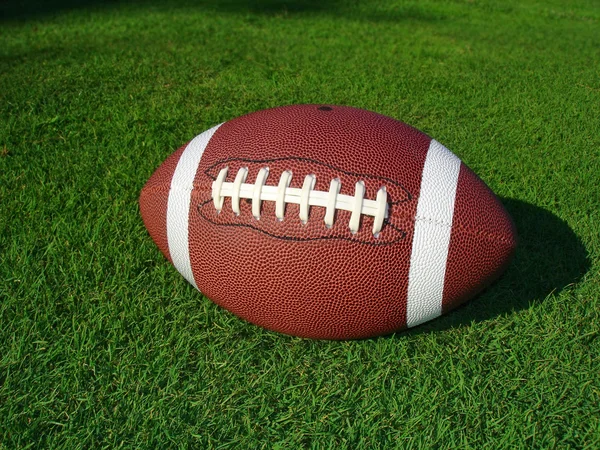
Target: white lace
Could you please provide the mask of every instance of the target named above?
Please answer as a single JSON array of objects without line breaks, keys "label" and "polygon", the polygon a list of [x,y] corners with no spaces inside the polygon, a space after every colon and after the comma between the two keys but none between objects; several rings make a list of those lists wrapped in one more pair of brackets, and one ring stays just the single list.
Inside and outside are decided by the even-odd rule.
[{"label": "white lace", "polygon": [[236,215],[240,215],[240,199],[252,199],[252,214],[256,220],[260,220],[261,201],[275,201],[275,217],[280,221],[284,220],[285,207],[287,203],[300,204],[299,217],[303,223],[307,223],[311,206],[325,207],[326,211],[324,220],[326,228],[332,228],[334,221],[335,209],[351,211],[349,226],[351,233],[356,234],[359,228],[361,215],[374,216],[373,235],[377,238],[382,228],[384,219],[388,217],[387,191],[384,185],[379,189],[375,200],[364,198],[365,192],[365,186],[363,181],[358,181],[355,186],[355,192],[353,196],[340,194],[341,181],[337,178],[331,180],[328,192],[314,190],[316,179],[315,175],[310,174],[305,177],[302,188],[289,188],[292,177],[292,171],[283,171],[277,186],[267,185],[266,181],[269,173],[268,167],[260,168],[254,185],[245,183],[248,173],[248,167],[243,167],[239,169],[233,182],[225,182],[229,167],[225,167],[219,173],[212,185],[212,197],[216,210],[220,213],[223,207],[225,197],[231,197],[232,209]]}]

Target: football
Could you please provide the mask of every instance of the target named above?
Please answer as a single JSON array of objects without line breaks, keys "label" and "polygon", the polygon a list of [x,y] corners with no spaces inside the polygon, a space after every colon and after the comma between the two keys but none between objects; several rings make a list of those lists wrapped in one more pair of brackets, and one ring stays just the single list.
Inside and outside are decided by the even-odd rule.
[{"label": "football", "polygon": [[153,174],[141,191],[140,210],[145,225],[161,252],[192,285],[217,304],[244,319],[262,327],[295,336],[324,339],[354,339],[384,335],[434,319],[470,299],[497,279],[508,265],[517,243],[514,223],[497,197],[459,158],[434,139],[408,125],[384,115],[351,107],[327,105],[292,105],[255,112],[221,124],[207,130],[173,153]]}]

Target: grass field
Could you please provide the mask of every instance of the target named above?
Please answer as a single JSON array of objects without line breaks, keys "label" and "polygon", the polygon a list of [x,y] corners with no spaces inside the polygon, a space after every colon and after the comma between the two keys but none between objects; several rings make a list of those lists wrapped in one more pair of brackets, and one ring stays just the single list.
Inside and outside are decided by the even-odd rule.
[{"label": "grass field", "polygon": [[[596,0],[479,0],[415,1],[155,0],[129,2],[9,1],[0,2],[0,448],[238,448],[242,449],[539,448],[600,448],[600,6]],[[310,341],[269,332],[236,318],[197,293],[160,254],[142,224],[136,202],[142,185],[169,153],[205,129],[253,110],[294,103],[334,103],[366,108],[409,122],[451,148],[498,194],[517,223],[521,243],[513,263],[500,281],[458,311],[411,330],[376,339],[344,342]]]}]

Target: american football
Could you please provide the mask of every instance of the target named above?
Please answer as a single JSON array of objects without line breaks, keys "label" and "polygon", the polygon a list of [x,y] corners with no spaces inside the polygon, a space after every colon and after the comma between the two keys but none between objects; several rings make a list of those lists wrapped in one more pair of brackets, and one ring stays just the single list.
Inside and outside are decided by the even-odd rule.
[{"label": "american football", "polygon": [[329,105],[292,105],[255,112],[208,129],[171,155],[152,175],[140,193],[140,211],[147,230],[163,254],[190,283],[211,300],[240,317],[262,327],[295,336],[323,339],[354,339],[384,335],[434,319],[470,299],[497,279],[508,265],[516,247],[516,232],[511,218],[495,194],[461,160],[441,144],[420,131],[393,118],[357,108]]}]

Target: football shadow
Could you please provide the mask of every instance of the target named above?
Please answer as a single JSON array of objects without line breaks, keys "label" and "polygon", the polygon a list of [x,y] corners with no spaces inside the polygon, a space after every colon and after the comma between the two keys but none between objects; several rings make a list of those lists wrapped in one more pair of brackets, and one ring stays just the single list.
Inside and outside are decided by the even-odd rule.
[{"label": "football shadow", "polygon": [[514,313],[541,302],[551,294],[558,293],[566,287],[580,280],[590,267],[590,261],[586,250],[581,241],[564,221],[553,214],[537,206],[518,200],[503,198],[502,202],[515,221],[519,237],[519,242],[514,258],[506,272],[499,280],[479,295],[462,306],[440,318],[411,329],[395,334],[399,338],[411,334],[445,330],[488,320],[498,316]]}]

